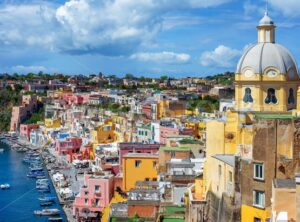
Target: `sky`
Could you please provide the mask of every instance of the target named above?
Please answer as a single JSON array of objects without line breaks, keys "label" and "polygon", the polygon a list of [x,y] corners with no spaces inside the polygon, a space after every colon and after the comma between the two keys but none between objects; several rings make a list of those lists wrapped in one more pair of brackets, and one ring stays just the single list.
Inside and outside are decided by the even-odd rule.
[{"label": "sky", "polygon": [[[137,76],[158,77],[165,74],[171,77],[182,77],[191,76],[200,77],[230,71],[235,71],[236,65],[244,50],[257,41],[257,35],[256,26],[266,10],[266,0],[0,0],[0,73],[23,73],[34,72],[74,74],[89,74],[102,72],[106,75],[114,74],[118,76],[124,76],[127,72]],[[269,16],[273,19],[277,27],[276,34],[276,42],[288,48],[298,61],[300,61],[300,49],[298,42],[300,31],[300,0],[269,0],[268,7]]]}]

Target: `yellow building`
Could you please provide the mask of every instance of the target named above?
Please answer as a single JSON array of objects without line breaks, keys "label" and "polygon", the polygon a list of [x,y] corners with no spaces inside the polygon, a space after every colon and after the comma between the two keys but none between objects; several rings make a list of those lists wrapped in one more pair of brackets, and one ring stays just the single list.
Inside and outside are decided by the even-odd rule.
[{"label": "yellow building", "polygon": [[204,121],[192,121],[190,122],[186,122],[185,125],[187,128],[192,128],[193,130],[193,135],[196,139],[197,138],[201,140],[204,140],[205,139],[206,127],[206,122]]},{"label": "yellow building", "polygon": [[45,127],[48,128],[60,128],[61,126],[61,121],[58,117],[58,119],[47,118],[49,119],[45,119]]},{"label": "yellow building", "polygon": [[112,120],[115,124],[115,130],[116,138],[117,142],[127,142],[129,139],[129,133],[131,132],[127,132],[127,121],[126,117],[114,115],[110,118],[112,118]]},{"label": "yellow building", "polygon": [[124,191],[128,191],[133,188],[134,188],[137,181],[157,181],[157,177],[158,155],[154,154],[142,153],[131,153],[124,155],[122,161],[123,183],[123,189]]},{"label": "yellow building", "polygon": [[104,124],[101,125],[93,129],[93,141],[94,147],[98,144],[103,144],[115,142],[117,138],[116,136],[115,129],[115,123],[114,123],[110,120],[105,120]]},{"label": "yellow building", "polygon": [[[226,198],[240,198],[241,202],[240,216],[242,222],[264,221],[271,218],[271,186],[273,174],[277,169],[276,163],[272,162],[271,153],[265,155],[263,150],[276,149],[276,155],[293,159],[293,149],[288,141],[293,141],[292,129],[280,140],[273,146],[271,142],[275,141],[274,135],[268,132],[275,132],[269,124],[281,118],[292,119],[297,112],[297,92],[299,84],[298,68],[294,58],[288,50],[282,46],[275,43],[275,25],[267,13],[259,22],[258,28],[258,43],[248,48],[238,63],[235,78],[235,110],[226,112],[226,118],[219,120],[208,121],[206,125],[206,161],[204,167],[204,184],[206,197],[210,193],[219,200],[221,207],[225,202]],[[249,185],[239,180],[240,197],[235,197],[235,177],[249,181]],[[242,164],[236,162],[236,158],[243,160]],[[258,132],[266,134],[262,138]],[[220,217],[219,213],[214,215],[216,218]],[[284,132],[279,126],[273,125]],[[257,124],[260,120],[263,125]],[[269,121],[263,119],[271,119]]]}]

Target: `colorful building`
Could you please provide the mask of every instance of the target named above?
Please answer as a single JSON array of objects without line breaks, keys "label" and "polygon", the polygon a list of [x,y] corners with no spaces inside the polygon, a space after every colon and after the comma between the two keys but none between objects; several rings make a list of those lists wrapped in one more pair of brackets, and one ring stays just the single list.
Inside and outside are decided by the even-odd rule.
[{"label": "colorful building", "polygon": [[50,118],[46,118],[48,119],[45,119],[45,127],[48,128],[60,128],[61,126],[61,119],[57,118],[52,118],[54,119]]},{"label": "colorful building", "polygon": [[93,135],[93,141],[94,147],[98,144],[103,144],[115,142],[117,139],[117,137],[115,131],[115,123],[114,123],[110,120],[105,120],[104,124],[94,128]]},{"label": "colorful building", "polygon": [[139,153],[129,153],[125,155],[124,154],[122,162],[123,184],[123,189],[124,191],[128,191],[134,188],[136,184],[137,181],[156,181],[157,179],[157,174],[158,156],[157,154]]},{"label": "colorful building", "polygon": [[21,124],[20,127],[20,136],[26,138],[26,140],[30,141],[30,134],[31,130],[36,129],[40,128],[39,127],[39,125],[37,124]]},{"label": "colorful building", "polygon": [[91,220],[96,220],[100,221],[102,210],[107,206],[108,206],[113,196],[114,190],[113,180],[113,176],[111,175],[100,176],[90,175],[84,175],[84,185],[80,188],[80,192],[75,198],[73,205],[73,214],[80,222],[82,218],[86,219],[88,218]]},{"label": "colorful building", "polygon": [[81,138],[69,137],[68,138],[58,139],[56,139],[55,144],[55,148],[59,155],[71,155],[74,153],[78,153],[82,144],[82,140]]}]

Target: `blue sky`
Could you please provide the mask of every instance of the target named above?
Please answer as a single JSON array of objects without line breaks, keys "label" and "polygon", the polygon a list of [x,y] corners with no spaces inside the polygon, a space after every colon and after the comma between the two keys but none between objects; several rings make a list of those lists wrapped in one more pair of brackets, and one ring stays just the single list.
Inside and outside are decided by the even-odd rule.
[{"label": "blue sky", "polygon": [[[244,49],[257,41],[256,27],[265,10],[265,0],[134,0],[43,0],[0,0],[0,72],[23,73],[43,71],[49,73],[86,74],[102,72],[106,74],[115,74],[119,76],[130,73],[140,76],[159,76],[165,74],[173,77],[190,76],[204,76],[227,71],[234,71],[236,64]],[[269,14],[277,25],[277,38],[276,42],[285,46],[289,49],[298,61],[300,61],[300,50],[297,39],[300,34],[300,0],[269,0]]]}]

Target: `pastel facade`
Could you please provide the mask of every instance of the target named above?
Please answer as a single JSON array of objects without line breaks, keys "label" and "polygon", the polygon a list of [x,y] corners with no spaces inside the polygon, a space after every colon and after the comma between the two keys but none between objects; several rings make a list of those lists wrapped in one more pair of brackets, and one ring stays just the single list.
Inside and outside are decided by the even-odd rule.
[{"label": "pastel facade", "polygon": [[117,138],[116,136],[115,129],[115,123],[114,123],[110,120],[106,120],[103,124],[95,128],[93,132],[93,142],[95,145],[98,144],[103,144],[115,142]]},{"label": "pastel facade", "polygon": [[157,180],[157,173],[158,155],[152,154],[130,153],[123,156],[122,164],[123,180],[123,189],[124,191],[128,191],[134,188],[136,184],[137,181],[142,181],[146,180],[155,181]]},{"label": "pastel facade", "polygon": [[69,137],[67,138],[61,139],[57,139],[55,143],[55,148],[57,152],[61,155],[67,155],[67,154],[71,155],[74,153],[78,153],[80,150],[82,143],[82,139],[80,138]]},{"label": "pastel facade", "polygon": [[90,213],[94,213],[94,218],[98,218],[100,222],[100,216],[104,208],[109,205],[111,199],[112,199],[114,191],[113,177],[112,175],[102,176],[88,175],[84,175],[84,186],[80,188],[80,192],[75,198],[73,205],[73,216],[76,216],[77,219],[84,218]]},{"label": "pastel facade", "polygon": [[61,126],[61,119],[57,118],[52,118],[54,119],[50,118],[46,118],[45,121],[45,127],[48,128],[60,128]]},{"label": "pastel facade", "polygon": [[26,138],[26,140],[30,141],[30,134],[33,129],[38,129],[39,127],[39,125],[35,124],[21,124],[20,127],[20,136],[21,136],[25,138]]},{"label": "pastel facade", "polygon": [[22,105],[20,106],[16,106],[12,108],[12,114],[10,127],[10,131],[15,131],[19,128],[20,124],[30,116],[33,111],[37,109],[37,97],[35,96],[28,95],[24,96],[23,94],[22,99]]}]

